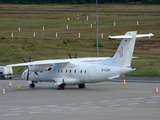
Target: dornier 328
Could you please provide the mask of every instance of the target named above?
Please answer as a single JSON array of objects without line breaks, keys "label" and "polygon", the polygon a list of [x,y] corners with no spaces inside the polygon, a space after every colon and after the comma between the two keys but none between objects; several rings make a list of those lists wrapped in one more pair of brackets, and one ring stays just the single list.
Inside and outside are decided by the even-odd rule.
[{"label": "dornier 328", "polygon": [[66,84],[67,85],[78,85],[80,89],[81,88],[85,88],[85,83],[95,83],[110,80],[116,78],[118,78],[129,72],[133,71],[136,69],[131,67],[131,63],[134,50],[134,49],[136,38],[155,36],[151,33],[147,34],[137,34],[137,31],[130,31],[125,33],[125,35],[113,36],[109,36],[109,38],[122,38],[121,42],[117,49],[115,53],[112,57],[101,58],[101,57],[91,58],[87,58],[65,59],[45,60],[29,62],[16,64],[9,65],[7,65],[12,67],[19,66],[27,66],[27,68],[22,74],[22,78],[26,79],[30,82],[30,87],[35,87],[35,83],[42,82],[50,82],[54,83],[54,85],[58,86],[58,89],[64,89]]}]

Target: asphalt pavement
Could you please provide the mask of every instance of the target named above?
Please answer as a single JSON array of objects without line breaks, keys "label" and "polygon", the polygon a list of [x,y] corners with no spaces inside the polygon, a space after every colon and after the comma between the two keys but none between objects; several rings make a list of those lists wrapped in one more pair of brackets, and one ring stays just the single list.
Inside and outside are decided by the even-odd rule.
[{"label": "asphalt pavement", "polygon": [[[137,77],[125,77],[126,81],[126,85],[123,85],[123,78],[110,81],[103,82],[92,84],[86,84],[87,89],[79,89],[78,86],[69,86],[64,89],[66,90],[57,90],[53,83],[48,82],[44,83],[38,83],[35,88],[29,88],[27,81],[20,78],[20,73],[13,76],[13,80],[0,80],[0,90],[2,93],[2,89],[5,89],[5,95],[0,94],[0,119],[3,120],[48,120],[53,119],[64,120],[160,120],[160,116],[159,112],[160,108],[160,93],[156,93],[156,87],[160,88],[159,77],[146,76],[144,77],[141,76]],[[12,82],[12,87],[8,87],[10,82]],[[158,82],[144,82],[143,81],[157,81]],[[21,90],[18,90],[18,85],[20,85]],[[142,81],[140,83],[134,80]]]}]

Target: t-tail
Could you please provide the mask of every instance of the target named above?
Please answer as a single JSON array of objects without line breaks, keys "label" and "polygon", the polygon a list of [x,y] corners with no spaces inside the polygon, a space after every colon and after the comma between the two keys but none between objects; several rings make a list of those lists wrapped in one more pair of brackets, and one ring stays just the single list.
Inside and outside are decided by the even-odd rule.
[{"label": "t-tail", "polygon": [[132,58],[134,50],[136,38],[142,37],[146,37],[155,36],[151,33],[147,34],[137,34],[137,31],[129,31],[128,33],[127,31],[125,35],[113,36],[109,36],[109,38],[123,38],[116,52],[110,60],[109,65],[114,66],[126,67],[130,67],[131,65]]}]

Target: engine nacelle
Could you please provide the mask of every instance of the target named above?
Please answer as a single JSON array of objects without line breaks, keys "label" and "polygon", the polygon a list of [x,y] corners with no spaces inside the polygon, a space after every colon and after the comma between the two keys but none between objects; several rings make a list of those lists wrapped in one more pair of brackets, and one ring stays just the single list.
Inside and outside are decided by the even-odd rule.
[{"label": "engine nacelle", "polygon": [[45,64],[47,65],[29,65],[28,67],[30,72],[38,72],[47,71],[50,67],[51,69],[51,65]]}]

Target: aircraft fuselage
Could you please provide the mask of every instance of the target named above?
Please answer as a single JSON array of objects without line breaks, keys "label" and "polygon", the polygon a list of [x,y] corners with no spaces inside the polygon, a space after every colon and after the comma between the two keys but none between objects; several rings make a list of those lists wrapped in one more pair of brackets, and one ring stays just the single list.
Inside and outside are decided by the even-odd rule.
[{"label": "aircraft fuselage", "polygon": [[[30,78],[28,78],[32,81],[36,81],[51,82],[51,81],[56,82],[60,82],[64,83],[68,85],[74,85],[88,83],[94,83],[103,81],[108,80],[113,77],[117,78],[118,77],[128,72],[135,70],[136,69],[129,68],[117,67],[105,65],[97,64],[84,63],[80,62],[76,62],[74,63],[60,64],[56,64],[52,65],[51,69],[47,71],[39,72],[30,72]],[[22,74],[22,78],[26,79],[27,77],[27,70]]]}]

